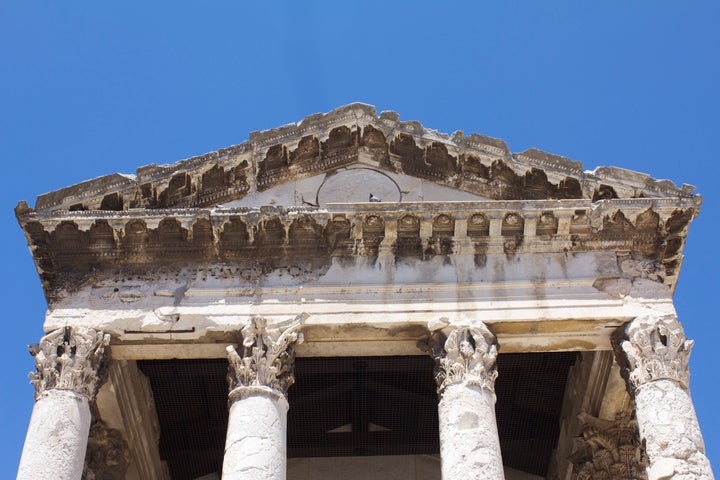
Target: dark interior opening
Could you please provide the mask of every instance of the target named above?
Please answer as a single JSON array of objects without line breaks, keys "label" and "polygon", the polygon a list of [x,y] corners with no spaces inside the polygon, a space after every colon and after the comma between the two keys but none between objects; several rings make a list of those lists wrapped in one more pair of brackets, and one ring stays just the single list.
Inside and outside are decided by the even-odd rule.
[{"label": "dark interior opening", "polygon": [[[337,357],[296,359],[296,383],[289,391],[288,436],[288,457],[307,457],[439,454],[437,403],[432,358],[425,356],[398,357]],[[138,361],[138,366],[150,379],[161,428],[160,455],[167,462],[173,480],[191,480],[206,474],[221,471],[227,419],[227,363],[224,359],[198,360],[154,360]],[[575,362],[577,354],[572,352],[500,354],[498,358],[499,377],[496,382],[496,411],[503,461],[506,466],[545,477],[559,434],[559,417],[569,367]]]}]

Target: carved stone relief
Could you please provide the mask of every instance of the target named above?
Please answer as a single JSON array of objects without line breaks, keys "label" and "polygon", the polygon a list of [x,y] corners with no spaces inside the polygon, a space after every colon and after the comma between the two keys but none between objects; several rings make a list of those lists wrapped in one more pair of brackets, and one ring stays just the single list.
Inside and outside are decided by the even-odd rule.
[{"label": "carved stone relief", "polygon": [[478,386],[494,393],[494,384],[498,374],[496,366],[497,348],[495,336],[482,322],[471,326],[465,326],[451,327],[449,333],[445,334],[441,331],[434,332],[428,342],[418,344],[419,348],[433,356],[436,362],[435,377],[438,387],[438,393],[442,394],[448,386],[459,383]]},{"label": "carved stone relief", "polygon": [[628,410],[620,413],[614,421],[599,419],[583,412],[578,416],[581,426],[581,436],[576,439],[574,451],[571,456],[571,460],[575,465],[573,480],[626,480],[630,479],[641,480],[647,479],[646,468],[647,460],[642,449],[637,427],[637,422],[633,416],[633,412]]},{"label": "carved stone relief", "polygon": [[229,364],[228,375],[228,380],[230,391],[247,387],[269,387],[285,394],[294,381],[293,365],[295,356],[295,346],[303,341],[303,334],[299,331],[308,315],[302,313],[287,325],[268,329],[266,318],[254,317],[250,323],[241,330],[242,340],[239,354],[234,346],[228,346],[227,351]]},{"label": "carved stone relief", "polygon": [[629,323],[625,331],[626,338],[620,341],[619,345],[625,355],[628,371],[628,379],[630,390],[634,391],[644,384],[655,380],[666,379],[675,381],[685,389],[689,389],[689,376],[688,361],[694,341],[686,339],[682,326],[674,315],[659,318],[649,317],[635,319]]},{"label": "carved stone relief", "polygon": [[489,235],[489,220],[484,214],[478,213],[473,215],[468,219],[467,226],[467,235],[472,238],[473,237],[485,237]]},{"label": "carved stone relief", "polygon": [[639,430],[649,461],[648,474],[651,479],[700,480],[709,480],[713,478],[699,426],[689,393],[689,378],[688,361],[693,342],[686,339],[682,327],[674,315],[659,317],[640,317],[630,322],[625,329],[625,338],[618,343],[626,361],[628,389],[634,394]]},{"label": "carved stone relief", "polygon": [[651,258],[644,258],[629,253],[617,254],[618,266],[623,274],[632,278],[643,278],[658,282],[663,282],[665,277],[665,268],[661,261]]},{"label": "carved stone relief", "polygon": [[558,225],[558,220],[552,212],[543,212],[540,216],[537,224],[536,231],[538,236],[548,236],[553,235],[557,233]]},{"label": "carved stone relief", "polygon": [[108,427],[101,421],[96,419],[91,426],[88,442],[82,480],[124,480],[129,461],[129,452],[128,447],[120,431]]},{"label": "carved stone relief", "polygon": [[67,327],[53,331],[42,338],[39,344],[30,345],[30,352],[35,358],[35,363],[37,371],[30,374],[31,382],[35,387],[36,391],[35,396],[36,400],[44,392],[49,389],[72,390],[85,396],[92,402],[100,385],[107,359],[104,351],[110,340],[110,335],[90,329],[71,327]]}]

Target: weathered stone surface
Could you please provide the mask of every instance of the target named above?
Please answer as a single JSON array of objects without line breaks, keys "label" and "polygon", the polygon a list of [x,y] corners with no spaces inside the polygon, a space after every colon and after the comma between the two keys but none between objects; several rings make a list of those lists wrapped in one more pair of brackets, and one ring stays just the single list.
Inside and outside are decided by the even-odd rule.
[{"label": "weathered stone surface", "polygon": [[503,480],[504,474],[495,415],[494,396],[490,391],[472,384],[460,384],[449,385],[443,392],[438,408],[441,449],[442,478],[449,480],[471,479],[484,480]]},{"label": "weathered stone surface", "polygon": [[504,479],[503,466],[495,414],[494,382],[497,376],[496,364],[497,348],[494,336],[481,321],[468,326],[444,326],[442,322],[434,322],[428,326],[433,332],[429,343],[422,347],[436,359],[436,378],[440,400],[438,408],[442,466],[442,477],[447,480],[472,479],[497,480]]},{"label": "weathered stone surface", "polygon": [[635,401],[640,432],[649,458],[648,479],[653,480],[669,479],[676,480],[708,480],[714,478],[705,450],[704,443],[689,393],[672,380],[660,379],[641,386],[636,392]]},{"label": "weathered stone surface", "polygon": [[108,428],[119,431],[127,443],[129,454],[129,463],[124,480],[170,480],[166,464],[161,460],[159,452],[160,428],[155,401],[149,379],[139,370],[135,361],[129,360],[112,360],[108,368],[108,381],[100,388],[96,397],[95,407],[99,417]]},{"label": "weathered stone surface", "polygon": [[39,344],[29,347],[34,357],[37,371],[30,375],[36,390],[36,400],[22,456],[18,475],[18,479],[57,478],[81,478],[91,419],[90,404],[94,399],[102,377],[102,371],[107,360],[104,351],[110,339],[109,335],[91,329],[68,327],[53,331],[42,338]]},{"label": "weathered stone surface", "polygon": [[102,370],[106,361],[104,351],[110,340],[109,335],[91,329],[67,327],[55,330],[42,338],[39,344],[30,346],[30,352],[34,356],[37,371],[30,374],[32,379],[31,383],[36,387],[36,400],[45,392],[51,389],[64,390],[71,390],[83,395],[92,401],[102,380]]},{"label": "weathered stone surface", "polygon": [[223,464],[222,480],[285,480],[286,470],[286,429],[288,404],[283,395],[267,387],[244,387],[244,391],[238,397],[231,401]]},{"label": "weathered stone surface", "polygon": [[330,172],[359,163],[372,164],[390,172],[400,172],[494,199],[590,198],[594,199],[676,196],[691,196],[692,187],[677,188],[672,182],[655,180],[647,175],[611,167],[602,167],[593,172],[585,172],[581,163],[535,149],[512,155],[504,141],[476,134],[466,136],[460,131],[451,136],[425,128],[418,122],[399,121],[399,115],[377,114],[373,106],[352,103],[328,113],[311,115],[300,122],[268,131],[251,133],[248,142],[168,165],[149,165],[138,168],[135,175],[112,174],[39,196],[37,203],[38,211],[67,210],[126,210],[132,208],[204,207],[231,200],[238,199],[299,179]]},{"label": "weathered stone surface", "polygon": [[340,478],[347,480],[441,480],[440,461],[439,455],[405,455],[398,456],[366,457],[368,456],[341,457],[294,458],[288,459],[288,473],[287,480],[310,480]]},{"label": "weathered stone surface", "polygon": [[633,412],[628,410],[623,412],[613,421],[599,419],[585,413],[581,414],[579,418],[582,428],[582,436],[578,438],[571,459],[575,465],[575,471],[572,478],[579,480],[625,480],[629,479],[644,480],[648,478],[645,469],[647,463],[637,430],[637,423],[633,417]]},{"label": "weathered stone surface", "polygon": [[[428,344],[421,345],[436,359],[435,379],[438,385],[438,393],[442,395],[446,388],[455,384],[471,385],[494,394],[494,384],[497,377],[496,361],[497,355],[497,349],[495,337],[484,324],[480,322],[476,325],[465,327],[447,327],[448,332],[440,331],[434,332]],[[429,328],[434,328],[434,324],[430,324]]]},{"label": "weathered stone surface", "polygon": [[245,326],[241,331],[242,339],[242,356],[238,354],[234,346],[227,346],[229,366],[228,381],[230,388],[231,401],[235,391],[240,392],[243,388],[265,387],[275,390],[284,395],[289,387],[294,383],[293,366],[295,345],[303,342],[303,334],[298,332],[307,316],[303,314],[297,317],[288,325],[282,328],[267,329],[267,320],[260,317],[253,318],[251,323]]},{"label": "weathered stone surface", "polygon": [[648,475],[649,480],[669,479],[682,480],[714,478],[705,451],[704,444],[689,392],[689,378],[688,361],[693,342],[686,339],[682,327],[675,316],[636,318],[625,327],[625,337],[619,344],[627,364],[627,378],[629,390],[634,393],[637,419],[641,438],[645,446],[649,460]]},{"label": "weathered stone surface", "polygon": [[102,421],[96,420],[91,425],[86,454],[82,480],[125,480],[129,461],[129,453],[127,443],[119,431],[108,427]]},{"label": "weathered stone surface", "polygon": [[686,338],[681,325],[675,316],[638,318],[629,323],[625,330],[627,340],[621,340],[620,345],[627,360],[629,386],[636,391],[641,387],[651,382],[663,379],[672,380],[685,389],[689,389],[689,372],[688,363],[691,350],[694,342]]},{"label": "weathered stone surface", "polygon": [[88,397],[72,390],[48,389],[38,397],[33,408],[17,476],[17,480],[33,480],[50,478],[67,479],[80,479],[83,471],[84,461],[90,428],[91,416]]},{"label": "weathered stone surface", "polygon": [[[448,255],[473,254],[477,265],[481,268],[484,256],[497,252],[505,254],[509,260],[525,253],[552,253],[561,251],[573,254],[591,251],[631,252],[618,258],[622,276],[648,279],[674,287],[685,237],[684,231],[696,207],[693,199],[618,199],[598,208],[588,200],[537,201],[503,201],[423,202],[403,203],[387,202],[331,204],[324,209],[309,205],[288,207],[260,206],[233,208],[147,210],[120,212],[57,212],[49,214],[26,212],[20,217],[50,304],[56,302],[64,289],[74,289],[94,271],[120,269],[128,271],[151,264],[160,266],[180,262],[198,266],[209,263],[242,263],[256,264],[254,276],[260,276],[299,260],[328,265],[333,258],[373,259],[383,255],[391,255],[399,260],[415,258],[425,260]],[[313,198],[325,198],[315,193],[306,193]],[[346,191],[355,191],[358,187],[346,186]],[[360,192],[364,198],[374,192]]]},{"label": "weathered stone surface", "polygon": [[[676,284],[689,223],[697,215],[701,200],[692,189],[613,167],[586,172],[579,162],[533,149],[513,155],[503,141],[475,134],[441,134],[387,111],[378,116],[371,105],[354,104],[269,131],[252,133],[248,142],[173,164],[141,166],[134,176],[110,175],[41,196],[34,210],[21,201],[16,210],[50,303],[45,330],[63,329],[36,352],[39,372],[33,381],[39,389],[67,388],[92,398],[102,373],[75,363],[76,351],[101,352],[101,344],[71,341],[64,327],[100,329],[113,336],[112,354],[119,360],[229,357],[230,411],[225,478],[279,478],[283,477],[285,394],[293,382],[292,363],[295,352],[304,356],[417,355],[417,340],[426,340],[429,320],[438,366],[444,466],[447,478],[501,478],[502,470],[494,418],[495,337],[503,352],[611,350],[610,333],[632,318],[673,315],[672,292]],[[105,394],[128,397],[119,406],[120,414],[101,416],[128,427],[122,430],[133,452],[127,478],[163,478],[150,395],[117,379],[123,369],[116,363],[115,378]],[[632,390],[639,399],[647,386],[667,382],[686,388],[687,343],[676,343],[677,332],[666,325],[648,338],[633,337]],[[591,416],[609,421],[625,399],[621,394],[605,402],[607,374],[582,383],[593,392],[573,396]],[[599,424],[591,422],[595,430],[585,459],[602,476],[602,452],[613,451],[610,466],[623,463],[608,443]],[[569,440],[580,433],[576,409],[569,409],[557,455],[565,455],[555,472],[568,471]],[[656,470],[672,464],[673,471],[696,471],[675,461],[686,452],[660,452]],[[302,329],[286,322],[301,310],[312,316]],[[506,471],[507,478],[529,478],[524,473]],[[482,318],[484,324],[460,321],[456,318]],[[134,419],[135,406],[150,414]],[[691,432],[694,424],[671,422]]]},{"label": "weathered stone surface", "polygon": [[267,319],[256,317],[242,329],[242,357],[232,345],[227,347],[229,366],[228,375],[230,407],[223,465],[223,480],[284,480],[286,475],[286,433],[288,404],[285,395],[294,381],[293,369],[295,344],[302,342],[303,336],[299,331],[308,315],[302,313],[284,325],[268,328]]}]

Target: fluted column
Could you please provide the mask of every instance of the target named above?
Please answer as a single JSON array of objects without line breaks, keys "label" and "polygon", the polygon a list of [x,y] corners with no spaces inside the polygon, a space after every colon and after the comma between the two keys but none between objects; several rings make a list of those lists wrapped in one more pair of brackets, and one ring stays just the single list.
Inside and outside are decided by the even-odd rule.
[{"label": "fluted column", "polygon": [[37,372],[31,374],[32,382],[36,389],[34,406],[19,466],[17,480],[34,480],[44,478],[53,478],[65,480],[81,480],[91,422],[90,404],[94,399],[100,384],[101,371],[105,363],[104,349],[110,341],[110,336],[90,329],[66,327],[56,330],[43,337],[38,345],[29,347],[35,359]]},{"label": "fluted column", "polygon": [[269,329],[265,319],[257,317],[242,329],[242,344],[240,353],[232,346],[227,347],[229,366],[228,376],[229,388],[229,415],[222,475],[222,480],[284,480],[286,475],[286,430],[288,403],[286,398],[287,390],[294,382],[294,347],[304,339],[298,331],[307,315],[302,314],[284,328]]},{"label": "fluted column", "polygon": [[639,432],[645,447],[649,463],[648,470],[648,480],[670,479],[675,480],[707,480],[713,478],[696,415],[689,392],[689,376],[688,361],[693,342],[686,339],[682,327],[675,316],[643,317],[635,319],[626,326],[624,338],[618,342],[626,364],[629,393],[634,394]]},{"label": "fluted column", "polygon": [[433,333],[425,349],[434,356],[436,363],[435,373],[440,399],[438,409],[440,437],[442,480],[476,479],[481,480],[503,480],[504,476],[495,412],[495,400],[494,385],[497,374],[496,364],[497,350],[494,336],[483,323],[468,326],[447,327]]}]

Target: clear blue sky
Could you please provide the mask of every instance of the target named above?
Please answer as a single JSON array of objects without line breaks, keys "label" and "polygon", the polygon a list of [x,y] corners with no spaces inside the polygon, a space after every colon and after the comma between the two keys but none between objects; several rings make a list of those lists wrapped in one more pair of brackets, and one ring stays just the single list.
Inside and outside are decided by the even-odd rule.
[{"label": "clear blue sky", "polygon": [[692,224],[676,302],[681,320],[696,343],[691,362],[692,391],[711,460],[720,469],[720,383],[715,376],[720,360],[717,331],[720,262],[716,251],[720,216],[718,138],[720,131],[720,3],[709,1],[565,1],[451,2],[290,2],[126,2],[65,2],[0,0],[0,156],[4,173],[1,208],[3,269],[2,282],[5,366],[1,371],[1,478],[14,478],[33,402],[27,375],[34,365],[24,345],[39,340],[46,304],[22,233],[12,213],[18,199],[33,202],[39,194],[112,172],[133,173],[139,165],[171,162],[244,141],[251,131],[271,128],[354,101],[363,101],[447,133],[460,129],[506,139],[513,152],[535,147],[582,161],[587,169],[610,164],[697,186],[705,198],[701,216]]}]

